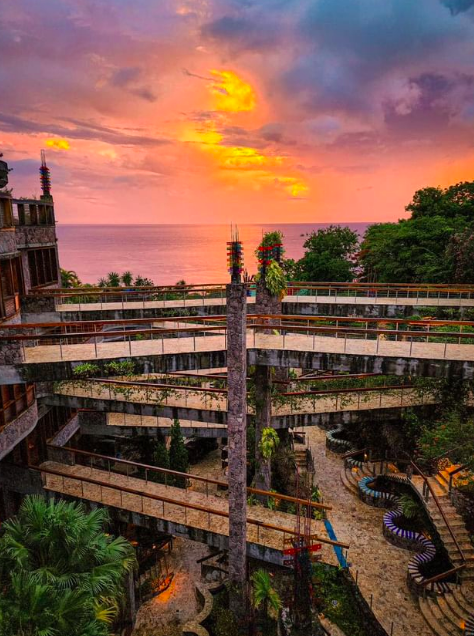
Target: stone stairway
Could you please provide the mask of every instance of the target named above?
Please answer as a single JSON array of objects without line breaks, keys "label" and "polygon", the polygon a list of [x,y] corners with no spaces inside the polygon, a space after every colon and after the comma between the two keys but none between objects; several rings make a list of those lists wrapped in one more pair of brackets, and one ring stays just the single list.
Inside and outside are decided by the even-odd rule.
[{"label": "stone stairway", "polygon": [[[435,597],[419,598],[420,609],[426,621],[436,636],[460,636],[469,633],[467,626],[474,615],[474,546],[467,531],[463,520],[451,503],[449,496],[449,470],[443,470],[434,476],[428,478],[430,484],[438,498],[442,510],[462,551],[466,561],[466,566],[460,573],[461,585],[451,585],[451,592]],[[462,558],[448,529],[441,513],[431,495],[426,503],[426,508],[445,546],[454,567],[462,563]],[[420,477],[413,476],[413,483],[422,494],[423,482]]]},{"label": "stone stairway", "polygon": [[342,482],[345,487],[356,496],[358,497],[358,482],[364,477],[373,475],[372,474],[373,463],[367,463],[360,467],[350,466],[343,466],[340,473]]},{"label": "stone stairway", "polygon": [[307,469],[307,448],[304,442],[295,441],[293,449],[295,463],[297,467],[300,474],[304,474]]},{"label": "stone stairway", "polygon": [[[463,581],[474,581],[474,546],[467,531],[463,520],[450,501],[448,490],[449,474],[448,481],[439,473],[434,477],[429,477],[428,479],[433,490],[436,494],[442,510],[452,530],[454,536],[461,549],[466,560],[466,567],[461,572],[460,576]],[[442,515],[432,496],[431,495],[426,503],[426,509],[434,524],[446,548],[454,568],[462,563],[462,558],[458,551],[453,538],[448,528],[445,523]],[[413,476],[413,482],[421,494],[423,487],[423,481],[419,476]]]},{"label": "stone stairway", "polygon": [[[460,585],[451,584],[449,592],[435,596],[419,597],[420,610],[428,625],[436,636],[474,636],[474,547],[461,516],[456,511],[449,498],[449,485],[450,471],[456,467],[451,467],[429,478],[430,484],[436,494],[442,510],[462,551],[466,561],[466,567],[460,571]],[[453,538],[432,495],[426,504],[427,511],[433,522],[447,550],[454,567],[462,563],[462,558],[458,551]],[[341,481],[349,491],[358,496],[358,484],[364,477],[372,475],[374,467],[377,474],[377,465],[367,463],[360,466],[344,466],[341,471]],[[421,495],[423,490],[423,479],[415,475],[412,480]]]},{"label": "stone stairway", "polygon": [[474,615],[474,584],[471,582],[464,582],[459,586],[452,586],[452,592],[434,597],[419,598],[419,603],[421,612],[426,621],[436,636],[467,636],[465,629],[469,617]]}]

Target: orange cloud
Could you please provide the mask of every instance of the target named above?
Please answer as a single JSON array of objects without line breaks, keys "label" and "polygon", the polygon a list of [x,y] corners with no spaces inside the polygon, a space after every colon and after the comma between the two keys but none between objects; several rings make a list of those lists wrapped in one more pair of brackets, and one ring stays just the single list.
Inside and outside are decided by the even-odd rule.
[{"label": "orange cloud", "polygon": [[256,105],[256,94],[252,86],[240,78],[235,72],[212,70],[212,75],[220,80],[208,86],[216,102],[216,106],[221,114],[218,119],[209,119],[203,122],[197,127],[185,130],[182,136],[183,141],[197,145],[201,151],[212,157],[220,178],[239,187],[247,187],[254,190],[271,189],[281,192],[293,198],[300,198],[307,194],[309,189],[304,179],[292,169],[291,160],[287,157],[272,153],[250,146],[230,146],[225,144],[225,139],[219,130],[220,125],[231,125],[233,121],[233,114],[253,110]]},{"label": "orange cloud", "polygon": [[254,90],[250,84],[246,82],[235,73],[231,71],[225,71],[211,70],[211,75],[216,79],[210,86],[211,91],[214,96],[217,110],[232,113],[251,111],[255,108],[256,102],[256,95]]},{"label": "orange cloud", "polygon": [[68,140],[60,138],[51,138],[46,140],[46,146],[57,150],[69,150],[70,148],[70,144]]}]

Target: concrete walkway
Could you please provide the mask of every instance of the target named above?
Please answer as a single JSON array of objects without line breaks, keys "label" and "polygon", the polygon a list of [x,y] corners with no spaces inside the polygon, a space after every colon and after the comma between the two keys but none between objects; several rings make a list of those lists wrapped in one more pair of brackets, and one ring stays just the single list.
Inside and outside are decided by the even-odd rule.
[{"label": "concrete walkway", "polygon": [[[58,472],[60,476],[42,472],[44,487],[48,490],[157,518],[165,521],[169,526],[165,531],[175,534],[181,529],[191,531],[198,541],[207,542],[212,541],[211,534],[221,537],[222,547],[227,542],[223,539],[228,536],[228,504],[227,499],[210,494],[206,494],[193,489],[183,489],[152,482],[134,477],[80,465],[69,465],[48,461],[39,468]],[[293,515],[255,505],[247,507],[247,543],[254,549],[253,556],[259,555],[265,560],[278,563],[283,560],[282,550],[287,546],[284,539],[292,537],[297,518]],[[327,533],[322,521],[313,520],[311,524],[311,533],[327,539]],[[323,561],[335,563],[334,553],[329,545],[323,543],[322,556]],[[251,521],[270,525],[279,529],[260,527]],[[201,507],[206,510],[189,509],[190,505]],[[155,495],[159,500],[148,498],[148,494]],[[134,493],[127,492],[121,489],[132,489]],[[105,484],[110,484],[115,488],[110,488]]]},{"label": "concrete walkway", "polygon": [[[161,387],[153,388],[142,388],[138,385],[124,388],[117,385],[117,391],[112,384],[102,384],[98,381],[85,386],[82,382],[62,382],[53,391],[57,394],[88,398],[110,402],[116,401],[121,402],[147,404],[218,412],[227,411],[227,398],[225,394],[201,392],[192,388],[170,388],[168,392]],[[372,390],[340,393],[336,390],[331,394],[315,393],[311,397],[294,395],[291,403],[274,404],[272,410],[273,416],[307,414],[406,407],[434,403],[436,398],[425,391],[425,395],[413,388],[394,387],[387,389],[381,387],[380,391]],[[154,423],[147,420],[144,426],[156,426],[156,419]],[[253,408],[249,405],[248,413],[253,414]],[[115,425],[121,425],[119,421]]]},{"label": "concrete walkway", "polygon": [[[327,296],[292,295],[284,297],[283,303],[309,304],[386,305],[422,307],[470,307],[474,306],[474,298],[407,298],[394,296],[390,297],[377,297],[364,295],[350,296]],[[189,308],[207,306],[213,307],[226,306],[226,298],[197,298],[166,300],[135,300],[127,299],[126,294],[123,301],[107,301],[105,296],[103,301],[79,303],[57,303],[56,310],[60,312],[83,311],[148,309],[168,309]],[[255,297],[247,297],[247,304],[255,305]]]},{"label": "concrete walkway", "polygon": [[363,503],[345,489],[341,482],[340,475],[342,463],[340,458],[330,453],[326,455],[325,434],[318,426],[305,429],[313,455],[316,473],[315,480],[324,495],[324,502],[333,506],[333,510],[329,512],[329,517],[339,541],[348,541],[351,545],[348,556],[348,561],[354,574],[358,570],[358,582],[361,590],[368,603],[373,596],[373,611],[389,635],[392,621],[394,622],[393,636],[432,636],[432,632],[426,624],[419,610],[418,603],[412,599],[406,584],[407,564],[413,554],[406,550],[397,548],[386,541],[382,534],[382,519],[384,510],[373,508]]},{"label": "concrete walkway", "polygon": [[[311,336],[297,334],[279,335],[265,334],[247,331],[247,350],[257,349],[271,351],[287,351],[325,353],[398,358],[440,360],[455,360],[470,361],[474,360],[474,345],[453,343],[394,341],[381,339],[375,340],[358,339],[349,337]],[[227,347],[226,337],[214,334],[198,337],[184,337],[124,342],[105,342],[77,344],[31,346],[24,349],[24,359],[26,363],[37,363],[67,361],[82,361],[98,359],[131,358],[142,356],[157,356],[199,352],[212,352],[225,351]]]}]

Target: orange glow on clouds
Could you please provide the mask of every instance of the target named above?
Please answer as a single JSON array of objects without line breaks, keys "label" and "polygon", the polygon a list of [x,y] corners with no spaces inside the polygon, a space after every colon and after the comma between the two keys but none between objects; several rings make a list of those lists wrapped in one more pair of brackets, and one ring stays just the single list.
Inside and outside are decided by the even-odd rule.
[{"label": "orange glow on clouds", "polygon": [[251,111],[257,106],[256,93],[253,87],[235,72],[212,70],[212,75],[221,81],[208,86],[219,113],[219,117],[201,122],[199,126],[186,130],[182,137],[184,141],[196,144],[198,148],[212,158],[216,171],[215,176],[231,185],[253,190],[272,189],[277,192],[282,192],[292,198],[302,198],[310,190],[305,181],[292,167],[290,158],[272,152],[266,149],[261,149],[251,146],[243,146],[229,145],[219,127],[233,126],[239,113]]},{"label": "orange glow on clouds", "polygon": [[210,87],[215,100],[217,110],[232,113],[253,111],[256,104],[256,96],[252,86],[232,71],[225,71],[211,70],[211,74],[215,79]]},{"label": "orange glow on clouds", "polygon": [[70,148],[70,144],[67,139],[57,138],[51,138],[46,140],[46,146],[57,150],[69,150]]}]

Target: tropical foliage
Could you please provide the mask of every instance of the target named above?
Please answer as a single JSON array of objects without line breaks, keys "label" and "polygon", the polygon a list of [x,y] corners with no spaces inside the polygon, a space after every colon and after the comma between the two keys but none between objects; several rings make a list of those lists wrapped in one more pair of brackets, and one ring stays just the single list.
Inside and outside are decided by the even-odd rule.
[{"label": "tropical foliage", "polygon": [[283,244],[283,235],[279,230],[265,233],[260,244],[255,253],[258,259],[261,257],[260,250],[263,247],[274,247],[273,251],[265,252],[265,259],[268,261],[266,265],[260,264],[259,268],[259,272],[255,278],[257,282],[263,277],[264,285],[273,296],[283,296],[286,290],[287,284],[285,273],[281,265],[283,258],[284,251]]},{"label": "tropical foliage", "polygon": [[72,288],[81,286],[82,284],[76,272],[71,270],[66,270],[61,268],[60,273],[61,271],[61,286],[64,288]]},{"label": "tropical foliage", "polygon": [[404,494],[399,497],[400,504],[402,508],[403,514],[406,519],[415,519],[418,515],[420,511],[420,503],[416,501],[413,497],[407,494]]},{"label": "tropical foliage", "polygon": [[474,182],[462,182],[444,189],[429,187],[417,191],[406,210],[411,212],[411,218],[394,223],[377,224],[368,228],[361,246],[360,261],[367,279],[379,282],[469,283],[474,282],[474,275],[470,266],[473,249],[474,213]]},{"label": "tropical foliage", "polygon": [[[168,450],[164,438],[160,434],[160,436],[155,443],[153,453],[153,465],[160,468],[166,469],[170,469],[170,459]],[[160,483],[167,483],[171,485],[171,480],[165,478],[165,474],[153,471],[149,471],[148,478],[152,481]]]},{"label": "tropical foliage", "polygon": [[307,239],[304,244],[305,253],[302,259],[296,262],[289,259],[284,265],[285,269],[289,278],[296,281],[317,282],[333,281],[338,282],[349,282],[353,280],[356,270],[356,256],[358,249],[359,238],[357,234],[348,228],[339,226],[331,226],[312,233]]},{"label": "tropical foliage", "polygon": [[263,428],[261,438],[259,445],[259,449],[261,454],[264,459],[269,460],[274,453],[280,441],[277,432],[272,428]]},{"label": "tropical foliage", "polygon": [[97,284],[100,287],[121,287],[119,286],[131,287],[154,286],[154,282],[150,279],[137,275],[135,278],[131,271],[126,271],[121,274],[117,272],[111,271],[104,277],[100,278]]},{"label": "tropical foliage", "polygon": [[252,604],[255,609],[262,609],[265,615],[277,620],[282,606],[282,603],[277,591],[274,589],[269,572],[263,569],[259,569],[252,573],[251,577],[252,587]]},{"label": "tropical foliage", "polygon": [[114,538],[104,533],[103,529],[108,520],[106,511],[98,509],[88,513],[81,504],[49,501],[36,496],[25,498],[17,516],[5,522],[0,540],[0,576],[2,591],[0,598],[0,636],[106,636],[123,598],[125,576],[135,567],[135,558],[132,546],[122,537]]},{"label": "tropical foliage", "polygon": [[431,427],[425,426],[420,437],[419,444],[420,453],[424,460],[429,460],[448,453],[450,460],[468,465],[474,471],[474,420],[465,416],[464,413],[455,410],[448,413],[433,425]]}]

